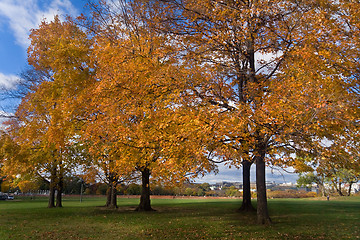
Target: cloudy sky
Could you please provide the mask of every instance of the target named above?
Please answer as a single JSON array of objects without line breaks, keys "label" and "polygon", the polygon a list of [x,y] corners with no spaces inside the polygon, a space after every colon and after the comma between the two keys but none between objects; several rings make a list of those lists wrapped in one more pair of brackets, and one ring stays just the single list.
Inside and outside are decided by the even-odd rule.
[{"label": "cloudy sky", "polygon": [[27,56],[26,50],[30,42],[28,38],[30,29],[37,27],[43,19],[52,20],[54,15],[57,14],[63,17],[67,15],[77,16],[83,9],[86,0],[0,0],[0,82],[0,87],[12,87],[16,80],[19,73],[27,67],[26,55]]},{"label": "cloudy sky", "polygon": [[[77,16],[84,10],[87,0],[0,0],[0,89],[8,89],[13,87],[18,80],[18,75],[27,68],[27,49],[30,43],[29,38],[30,29],[37,28],[44,19],[48,21],[52,21],[55,14],[59,15],[63,19],[68,15]],[[0,123],[4,120],[1,116],[11,114],[14,110],[19,102],[19,100],[5,101],[2,100],[2,96],[0,96]]]},{"label": "cloudy sky", "polygon": [[[18,74],[27,67],[26,55],[27,56],[26,50],[30,43],[28,37],[31,28],[37,28],[41,21],[45,19],[50,22],[55,14],[63,18],[67,15],[76,16],[83,12],[87,0],[0,0],[0,88],[10,88],[16,84]],[[242,181],[242,170],[234,168],[230,169],[224,166],[220,166],[218,175],[211,174],[197,180],[199,182],[209,182],[213,183],[221,181]],[[283,171],[267,169],[267,180],[279,182],[296,182],[297,174],[288,174]],[[6,114],[11,114],[12,108],[15,104],[0,101],[0,113],[9,112]],[[255,165],[252,168],[252,181],[255,181]]]}]

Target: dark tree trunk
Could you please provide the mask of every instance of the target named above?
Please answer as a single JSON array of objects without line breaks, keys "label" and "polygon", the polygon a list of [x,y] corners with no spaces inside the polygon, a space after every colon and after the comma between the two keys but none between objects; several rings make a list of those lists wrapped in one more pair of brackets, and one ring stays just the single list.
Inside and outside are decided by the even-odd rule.
[{"label": "dark tree trunk", "polygon": [[107,198],[106,202],[105,207],[109,207],[111,203],[111,196],[112,192],[111,185],[108,185],[108,188],[106,194],[107,194]]},{"label": "dark tree trunk", "polygon": [[117,188],[116,190],[118,178],[117,173],[109,172],[107,176],[108,183],[107,198],[106,207],[111,208],[117,208]]},{"label": "dark tree trunk", "polygon": [[55,187],[51,185],[53,184],[51,182],[50,184],[49,191],[50,191],[49,195],[48,208],[54,208],[55,206]]},{"label": "dark tree trunk", "polygon": [[351,182],[349,183],[348,196],[352,195],[351,194],[351,191],[353,182]]},{"label": "dark tree trunk", "polygon": [[257,144],[255,151],[256,175],[257,198],[257,222],[260,224],[271,224],[271,220],[269,216],[267,203],[266,188],[266,179],[265,165],[265,161],[266,145],[264,144]]},{"label": "dark tree trunk", "polygon": [[57,188],[56,203],[56,207],[62,207],[62,200],[63,184],[63,177],[61,172],[58,178]]},{"label": "dark tree trunk", "polygon": [[111,199],[110,206],[111,208],[115,208],[119,207],[117,205],[117,191],[116,186],[113,186],[112,190]]},{"label": "dark tree trunk", "polygon": [[241,206],[239,210],[247,212],[253,211],[257,210],[252,206],[251,201],[251,196],[250,177],[250,172],[251,166],[253,162],[244,160],[242,163],[243,167],[243,201]]},{"label": "dark tree trunk", "polygon": [[56,167],[53,167],[50,174],[51,174],[50,177],[49,191],[50,191],[49,195],[48,208],[54,208],[55,206],[55,198],[56,180]]},{"label": "dark tree trunk", "polygon": [[344,194],[342,192],[341,186],[341,182],[339,181],[337,190],[340,196],[344,196]]},{"label": "dark tree trunk", "polygon": [[153,211],[152,207],[151,209],[150,196],[150,170],[147,168],[143,169],[145,170],[141,170],[142,176],[142,189],[141,193],[140,202],[136,210],[139,211]]},{"label": "dark tree trunk", "polygon": [[107,201],[105,206],[109,208],[117,208],[117,193],[116,184],[112,183],[111,183],[107,191]]}]

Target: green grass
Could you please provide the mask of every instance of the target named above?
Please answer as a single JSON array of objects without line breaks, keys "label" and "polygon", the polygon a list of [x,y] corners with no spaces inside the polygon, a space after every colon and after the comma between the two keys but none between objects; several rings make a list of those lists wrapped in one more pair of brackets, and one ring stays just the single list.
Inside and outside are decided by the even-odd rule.
[{"label": "green grass", "polygon": [[269,208],[273,223],[271,226],[258,226],[255,221],[256,216],[252,213],[243,214],[235,211],[240,205],[240,200],[236,199],[153,199],[152,202],[155,212],[133,212],[134,208],[138,203],[138,199],[131,199],[123,198],[119,199],[119,210],[110,210],[99,207],[105,203],[105,198],[86,198],[81,204],[78,198],[64,198],[63,209],[47,209],[47,198],[38,198],[34,200],[0,201],[0,239],[139,239],[360,239],[360,197],[338,198],[330,201],[320,200],[298,199],[269,200]]}]

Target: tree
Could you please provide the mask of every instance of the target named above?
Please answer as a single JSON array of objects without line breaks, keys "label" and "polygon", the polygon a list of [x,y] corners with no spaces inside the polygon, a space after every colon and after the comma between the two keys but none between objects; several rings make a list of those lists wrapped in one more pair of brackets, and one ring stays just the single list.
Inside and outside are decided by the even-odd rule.
[{"label": "tree", "polygon": [[1,186],[4,181],[5,177],[3,175],[0,179],[0,193],[2,190]]},{"label": "tree", "polygon": [[313,183],[317,184],[318,187],[320,192],[321,192],[322,196],[326,196],[330,193],[326,191],[325,187],[326,179],[325,177],[320,175],[316,175],[312,172],[310,172],[305,174],[300,174],[300,175],[297,181],[297,185],[298,187],[302,187],[303,186],[307,188],[311,188]]},{"label": "tree", "polygon": [[6,158],[6,153],[3,148],[3,147],[7,140],[7,137],[5,133],[6,132],[0,131],[0,192],[2,192],[4,187],[2,187],[2,185],[5,181],[7,176],[6,177],[6,173],[4,173],[4,165]]},{"label": "tree", "polygon": [[210,184],[208,183],[203,183],[199,185],[199,188],[203,190],[205,192],[210,191]]},{"label": "tree", "polygon": [[[303,186],[307,186],[312,183],[316,183],[321,191],[323,196],[326,196],[330,190],[326,191],[325,184],[332,186],[341,197],[345,195],[343,186],[348,185],[346,195],[350,196],[352,187],[353,184],[359,181],[360,172],[358,163],[352,165],[348,167],[339,161],[334,161],[334,159],[322,159],[319,164],[315,161],[307,161],[307,164],[315,166],[315,172],[312,167],[302,172],[298,166],[296,166],[301,174],[298,180],[298,185]],[[301,173],[306,173],[305,175]]]},{"label": "tree", "polygon": [[[271,223],[267,208],[265,180],[265,164],[288,164],[293,161],[292,154],[317,148],[325,137],[340,131],[335,125],[343,126],[358,113],[354,114],[356,108],[353,101],[358,95],[349,93],[350,86],[355,87],[353,78],[356,71],[354,53],[347,52],[350,45],[355,45],[354,40],[348,36],[348,32],[339,34],[344,28],[344,22],[334,21],[345,8],[343,4],[350,5],[347,1],[229,1],[175,1],[159,1],[151,6],[159,17],[153,21],[157,28],[174,35],[173,41],[179,40],[184,46],[184,63],[195,72],[200,71],[201,78],[193,81],[189,88],[189,95],[194,97],[194,102],[200,102],[209,110],[209,114],[221,124],[214,125],[217,129],[216,141],[224,143],[225,149],[233,151],[239,155],[232,164],[238,165],[241,158],[252,161],[256,164],[257,197],[257,215],[259,223]],[[350,62],[346,71],[340,68],[342,61]],[[331,118],[338,111],[345,119]],[[352,26],[358,26],[358,20],[351,18]],[[347,111],[340,106],[349,106]],[[352,14],[345,13],[346,19]],[[219,155],[223,155],[222,149]]]},{"label": "tree", "polygon": [[298,180],[305,180],[317,183],[323,194],[325,197],[325,192],[324,183],[331,185],[335,188],[339,195],[342,196],[345,194],[343,190],[344,185],[347,184],[348,186],[347,196],[351,193],[352,184],[358,181],[360,175],[359,148],[358,135],[356,127],[354,129],[354,124],[350,123],[341,128],[340,131],[336,134],[331,135],[331,138],[327,136],[326,141],[323,141],[322,145],[318,147],[314,153],[305,155],[301,161],[295,161],[294,166],[297,172],[302,173],[309,173],[304,176],[304,179],[300,178]]},{"label": "tree", "polygon": [[142,186],[142,192],[138,211],[151,211],[150,196],[150,176],[162,182],[180,182],[206,171],[212,170],[213,166],[206,161],[198,160],[204,158],[204,143],[201,136],[207,134],[203,131],[197,136],[193,130],[203,128],[195,117],[201,114],[195,111],[183,111],[181,106],[188,103],[182,101],[183,87],[182,87],[184,75],[177,65],[177,60],[173,54],[175,50],[168,40],[167,36],[159,33],[148,27],[139,15],[142,10],[141,6],[132,1],[120,1],[116,4],[102,2],[98,5],[93,5],[93,16],[89,19],[81,19],[88,28],[90,33],[94,35],[94,41],[92,58],[96,65],[96,86],[89,92],[92,102],[83,136],[91,142],[92,146],[97,147],[97,153],[109,156],[107,166],[113,164],[123,170],[130,172],[136,170],[141,174]]},{"label": "tree", "polygon": [[[44,71],[49,71],[52,79],[48,86],[40,85],[38,90],[43,91],[48,87],[49,91],[44,94],[47,98],[47,102],[54,102],[53,110],[50,114],[56,114],[57,120],[55,124],[59,124],[64,132],[57,132],[53,134],[64,137],[60,141],[60,148],[64,148],[72,154],[72,163],[80,165],[88,171],[83,174],[92,174],[95,170],[97,177],[101,176],[103,181],[109,186],[108,196],[106,206],[113,208],[117,208],[116,197],[116,188],[118,184],[132,177],[132,172],[127,171],[126,168],[119,170],[119,164],[116,164],[112,154],[110,143],[106,141],[106,136],[101,136],[103,141],[99,142],[91,141],[91,137],[87,135],[86,127],[91,128],[94,118],[98,115],[96,106],[92,110],[93,104],[89,104],[92,100],[91,94],[94,90],[95,84],[98,79],[94,78],[97,69],[96,58],[92,55],[93,39],[91,35],[86,33],[69,18],[65,21],[61,22],[57,16],[54,21],[50,23],[43,22],[38,29],[33,30],[30,36],[32,43],[29,49],[29,63],[33,65],[36,69]],[[87,147],[92,143],[94,144],[91,148]],[[53,115],[49,118],[54,119]],[[97,138],[99,134],[94,135]]]},{"label": "tree", "polygon": [[[77,27],[69,21],[61,22],[57,16],[54,21],[49,23],[43,22],[38,29],[33,29],[30,36],[31,44],[28,50],[28,62],[35,70],[24,76],[29,77],[29,89],[19,106],[15,114],[16,118],[9,122],[9,132],[14,148],[19,150],[8,156],[8,163],[13,166],[18,165],[17,169],[24,168],[31,169],[30,173],[39,174],[44,178],[48,178],[50,183],[50,194],[48,207],[55,207],[55,188],[57,191],[56,206],[61,208],[62,202],[63,178],[66,170],[73,169],[75,164],[70,157],[70,147],[75,141],[74,137],[77,124],[76,118],[79,114],[78,95],[92,79],[90,75],[91,67],[88,60],[89,46],[87,36]],[[19,157],[26,153],[26,157]]]},{"label": "tree", "polygon": [[[88,182],[92,182],[99,181],[104,182],[108,188],[106,192],[107,194],[107,198],[105,206],[109,208],[117,208],[117,188],[120,184],[127,183],[135,181],[139,178],[136,174],[134,169],[123,165],[115,160],[118,157],[111,154],[112,149],[109,146],[111,145],[109,143],[105,143],[107,150],[97,145],[90,147],[89,146],[85,147],[87,153],[86,156],[82,156],[86,159],[83,166],[83,176]],[[102,141],[100,144],[103,145]],[[84,146],[85,144],[81,144]]]},{"label": "tree", "polygon": [[344,196],[343,190],[342,188],[343,184],[348,184],[348,188],[346,193],[347,197],[351,195],[352,185],[360,180],[360,172],[356,173],[355,170],[351,169],[336,169],[338,170],[332,169],[335,170],[333,175],[332,180],[333,185],[340,196]]}]

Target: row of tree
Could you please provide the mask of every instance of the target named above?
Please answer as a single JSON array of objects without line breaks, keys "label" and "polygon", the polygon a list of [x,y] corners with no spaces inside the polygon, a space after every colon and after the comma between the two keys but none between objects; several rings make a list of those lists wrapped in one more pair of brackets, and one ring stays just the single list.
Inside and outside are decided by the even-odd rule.
[{"label": "row of tree", "polygon": [[[44,22],[30,33],[31,44],[28,50],[28,61],[32,68],[23,75],[23,83],[17,90],[24,96],[2,139],[2,170],[9,176],[41,176],[50,180],[49,207],[53,207],[55,190],[62,192],[64,174],[79,174],[88,179],[101,178],[110,188],[107,206],[116,207],[116,185],[138,178],[142,180],[142,192],[138,210],[150,210],[150,178],[155,182],[178,184],[216,169],[216,163],[223,162],[234,167],[243,167],[244,192],[242,210],[252,210],[250,188],[250,166],[256,163],[257,205],[257,219],[260,224],[271,223],[267,207],[265,172],[265,165],[294,166],[299,172],[332,164],[349,169],[360,170],[358,146],[359,140],[360,7],[358,2],[348,0],[330,1],[210,0],[155,0],[151,1],[115,0],[89,3],[90,15],[62,21],[57,16],[53,22]],[[55,202],[61,207],[61,193]]]},{"label": "row of tree", "polygon": [[327,174],[308,172],[300,175],[299,179],[297,181],[297,185],[309,188],[312,188],[313,184],[316,184],[322,196],[328,196],[334,192],[336,192],[340,196],[350,196],[352,192],[353,188],[353,184],[357,183],[360,179],[360,173],[352,169],[330,169]]}]

